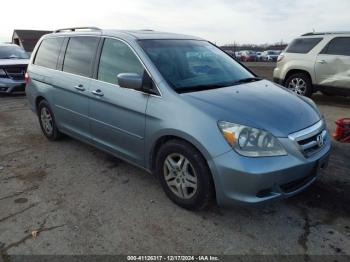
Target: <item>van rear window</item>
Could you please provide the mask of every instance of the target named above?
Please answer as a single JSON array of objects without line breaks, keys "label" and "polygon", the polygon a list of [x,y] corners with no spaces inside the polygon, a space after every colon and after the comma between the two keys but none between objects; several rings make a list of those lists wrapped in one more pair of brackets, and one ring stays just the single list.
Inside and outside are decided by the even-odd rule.
[{"label": "van rear window", "polygon": [[56,69],[57,63],[58,58],[60,51],[64,38],[63,37],[59,37],[57,38],[52,38],[44,39],[41,43],[39,48],[36,54],[34,64],[45,67],[53,69]]},{"label": "van rear window", "polygon": [[285,52],[288,53],[301,53],[305,54],[311,51],[323,38],[299,38],[292,41],[292,42],[287,48]]}]

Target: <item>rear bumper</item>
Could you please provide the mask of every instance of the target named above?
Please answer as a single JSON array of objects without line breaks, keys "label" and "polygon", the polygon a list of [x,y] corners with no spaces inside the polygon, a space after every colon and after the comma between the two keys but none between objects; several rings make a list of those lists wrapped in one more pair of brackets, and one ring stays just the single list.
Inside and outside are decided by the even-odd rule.
[{"label": "rear bumper", "polygon": [[25,92],[25,81],[23,80],[13,80],[5,78],[0,78],[0,93],[5,94],[24,94]]},{"label": "rear bumper", "polygon": [[309,158],[298,155],[297,152],[288,152],[288,155],[284,156],[253,158],[245,157],[239,155],[233,150],[218,157],[209,162],[210,167],[213,175],[216,191],[216,195],[217,201],[220,206],[231,206],[235,204],[256,204],[280,198],[285,198],[290,197],[304,190],[312,184],[319,177],[319,171],[327,166],[331,147],[330,138],[324,146],[321,151]]}]

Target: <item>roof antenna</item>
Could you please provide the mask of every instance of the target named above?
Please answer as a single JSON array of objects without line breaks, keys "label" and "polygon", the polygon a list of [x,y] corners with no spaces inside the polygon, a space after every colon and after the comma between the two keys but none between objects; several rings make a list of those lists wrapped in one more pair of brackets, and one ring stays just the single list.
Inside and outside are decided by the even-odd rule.
[{"label": "roof antenna", "polygon": [[315,29],[314,28],[312,29],[313,33],[315,33]]}]

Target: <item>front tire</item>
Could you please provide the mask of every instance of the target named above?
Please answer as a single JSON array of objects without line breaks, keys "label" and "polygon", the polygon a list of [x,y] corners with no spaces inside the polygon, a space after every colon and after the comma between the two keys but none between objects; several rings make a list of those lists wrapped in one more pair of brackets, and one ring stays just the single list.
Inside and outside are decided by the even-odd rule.
[{"label": "front tire", "polygon": [[193,210],[199,210],[207,208],[212,201],[213,197],[214,188],[210,171],[205,160],[199,151],[187,142],[180,140],[170,140],[163,145],[159,150],[157,154],[155,171],[167,196],[176,204],[186,209]]},{"label": "front tire", "polygon": [[59,140],[62,136],[62,135],[58,129],[56,124],[54,115],[47,101],[43,100],[39,103],[38,108],[38,116],[41,129],[44,134],[50,141],[54,141]]},{"label": "front tire", "polygon": [[285,87],[299,95],[308,96],[306,97],[311,97],[311,96],[313,92],[313,88],[312,83],[310,78],[307,74],[303,73],[297,73],[288,77],[285,83]]}]

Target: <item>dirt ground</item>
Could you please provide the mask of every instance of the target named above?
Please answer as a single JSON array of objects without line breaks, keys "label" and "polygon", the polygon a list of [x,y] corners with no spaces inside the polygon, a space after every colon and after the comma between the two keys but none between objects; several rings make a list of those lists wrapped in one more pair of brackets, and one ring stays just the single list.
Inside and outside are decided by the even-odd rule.
[{"label": "dirt ground", "polygon": [[[240,207],[229,209],[222,209],[215,206],[208,211],[190,212],[180,208],[168,200],[156,179],[143,171],[92,147],[67,137],[58,142],[49,142],[42,134],[36,117],[29,109],[24,96],[0,96],[0,254],[190,254],[301,254],[305,256],[319,254],[350,254],[350,144],[333,143],[333,150],[328,168],[317,182],[305,192],[293,198],[272,202],[260,207]],[[324,114],[331,131],[335,129],[334,122],[339,117],[350,116],[350,98],[336,97],[328,97],[318,94],[312,97]],[[262,63],[251,67],[259,74],[271,76],[271,65],[266,69]]]}]

